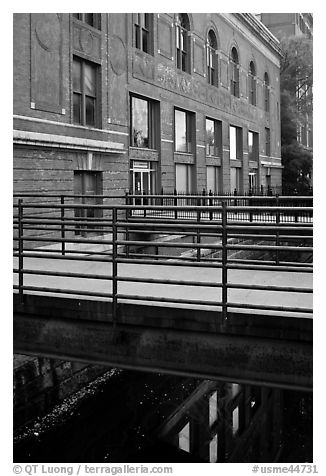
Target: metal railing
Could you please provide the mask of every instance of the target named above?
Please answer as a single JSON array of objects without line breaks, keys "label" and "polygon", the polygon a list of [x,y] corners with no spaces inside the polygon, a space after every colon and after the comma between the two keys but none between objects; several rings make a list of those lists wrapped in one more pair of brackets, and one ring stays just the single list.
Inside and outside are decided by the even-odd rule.
[{"label": "metal railing", "polygon": [[[119,304],[127,300],[197,306],[213,306],[221,309],[225,321],[231,309],[252,309],[276,312],[311,313],[312,308],[233,302],[228,298],[229,290],[236,289],[288,293],[311,293],[313,289],[300,286],[283,286],[229,282],[230,270],[246,270],[312,273],[311,255],[312,221],[300,222],[286,222],[281,218],[292,214],[294,207],[281,206],[282,200],[289,197],[278,197],[277,206],[248,206],[230,205],[226,199],[219,197],[219,205],[206,204],[182,206],[170,205],[95,205],[76,203],[76,196],[49,196],[45,200],[36,195],[29,194],[23,198],[19,198],[14,205],[14,255],[16,262],[14,273],[19,276],[14,288],[23,304],[25,293],[51,293],[80,296],[111,300],[114,323],[119,313]],[[197,267],[221,270],[221,279],[210,281],[175,279],[123,274],[120,268],[124,265],[143,265]],[[177,286],[183,287],[190,286],[221,289],[221,300],[193,299],[119,291],[122,283]],[[312,207],[296,206],[295,213],[312,217]],[[98,263],[98,272],[91,272],[83,263]],[[256,223],[255,216],[268,216],[273,217],[272,223],[267,220]],[[242,221],[233,219],[240,212],[249,218]],[[62,278],[69,278],[69,286],[62,286]],[[103,285],[95,287],[86,284],[95,281]],[[188,242],[172,241],[181,236]],[[135,208],[142,212],[138,215],[134,215]],[[303,255],[308,262],[297,258]],[[76,285],[76,279],[80,281],[83,285]],[[47,284],[49,278],[54,281]],[[26,283],[27,278],[32,282]]]},{"label": "metal railing", "polygon": [[[269,195],[264,196],[248,194],[240,195],[235,194],[223,195],[214,194],[210,191],[207,195],[204,189],[201,194],[186,194],[174,192],[173,194],[134,194],[126,193],[126,204],[135,206],[131,212],[131,216],[150,216],[163,217],[172,216],[172,210],[166,211],[152,210],[147,213],[146,209],[139,209],[138,205],[176,206],[186,207],[180,212],[174,211],[174,218],[191,218],[192,214],[187,207],[192,206],[197,206],[220,207],[224,201],[228,206],[240,207],[238,209],[228,213],[228,218],[236,221],[275,222],[275,214],[271,214],[268,209],[257,212],[245,210],[245,207],[260,206],[267,207],[271,206],[284,207],[280,212],[280,218],[281,222],[312,223],[312,214],[313,196],[289,196]],[[212,209],[206,213],[210,220],[223,220],[220,211],[215,212]]]}]

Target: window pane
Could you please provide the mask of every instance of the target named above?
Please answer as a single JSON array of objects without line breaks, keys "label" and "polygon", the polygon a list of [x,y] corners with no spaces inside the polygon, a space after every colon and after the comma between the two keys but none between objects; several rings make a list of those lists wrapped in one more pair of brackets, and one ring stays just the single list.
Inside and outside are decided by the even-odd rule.
[{"label": "window pane", "polygon": [[137,25],[135,25],[135,47],[138,49],[140,49],[140,27]]},{"label": "window pane", "polygon": [[250,131],[249,130],[248,137],[248,144],[249,154],[249,158],[252,154],[253,150],[253,133]]},{"label": "window pane", "polygon": [[133,146],[138,147],[149,147],[149,142],[148,119],[148,101],[132,97],[132,142]]},{"label": "window pane", "polygon": [[237,156],[237,139],[236,128],[232,126],[230,126],[230,159],[232,160],[236,160]]},{"label": "window pane", "polygon": [[90,65],[86,63],[85,62],[84,69],[84,92],[85,94],[95,96],[96,94],[96,79],[95,68]]},{"label": "window pane", "polygon": [[95,125],[95,99],[91,97],[86,96],[85,98],[86,106],[86,125]]},{"label": "window pane", "polygon": [[81,95],[76,93],[74,93],[73,96],[73,122],[79,124],[81,124]]},{"label": "window pane", "polygon": [[94,14],[90,13],[85,13],[85,22],[91,26],[94,26]]},{"label": "window pane", "polygon": [[186,115],[185,111],[175,110],[175,143],[176,151],[185,152],[187,152],[187,138],[186,119]]},{"label": "window pane", "polygon": [[81,64],[79,61],[75,60],[73,62],[73,91],[76,92],[81,92]]},{"label": "window pane", "polygon": [[144,52],[148,52],[148,31],[147,31],[143,29],[142,32],[142,49]]},{"label": "window pane", "polygon": [[206,151],[207,155],[215,155],[215,134],[214,121],[207,118],[206,123]]}]

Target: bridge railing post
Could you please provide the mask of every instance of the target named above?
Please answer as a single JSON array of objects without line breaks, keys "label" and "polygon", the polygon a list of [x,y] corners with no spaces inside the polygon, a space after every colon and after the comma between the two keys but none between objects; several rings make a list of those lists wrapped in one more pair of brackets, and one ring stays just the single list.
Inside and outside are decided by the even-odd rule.
[{"label": "bridge railing post", "polygon": [[[196,240],[198,246],[199,244],[200,246],[201,242],[200,228],[197,228],[197,238]],[[201,258],[201,248],[199,245],[197,248],[197,262],[200,262]],[[201,218],[201,213],[199,209],[197,211],[197,221],[199,225]],[[200,206],[201,201],[199,200],[201,199],[197,198],[197,206]]]},{"label": "bridge railing post", "polygon": [[24,275],[23,274],[23,268],[24,264],[23,259],[23,200],[19,198],[18,203],[18,258],[18,270],[19,300],[22,305],[24,299],[23,286]]},{"label": "bridge railing post", "polygon": [[64,195],[61,195],[61,212],[61,240],[62,238],[61,247],[61,251],[62,255],[65,255],[65,227],[64,223],[65,217],[65,211],[64,207],[65,199]]},{"label": "bridge railing post", "polygon": [[[276,211],[276,239],[275,241],[277,249],[276,250],[276,265],[279,265],[279,250],[278,248],[280,245],[279,229],[280,223],[280,212],[278,208]],[[279,207],[280,203],[278,194],[276,194],[276,207]]]},{"label": "bridge railing post", "polygon": [[228,298],[227,285],[227,205],[225,199],[222,202],[222,315],[224,324],[227,320],[227,302]]},{"label": "bridge railing post", "polygon": [[[130,213],[131,211],[131,202],[129,197],[129,193],[130,192],[126,191],[126,205],[130,207],[126,209],[125,219],[126,221],[126,225],[128,225]],[[129,232],[129,228],[130,227],[126,226],[125,233],[125,238],[127,242],[128,242],[130,238]],[[129,244],[126,244],[126,250],[125,248],[126,256],[128,259],[129,257]]]},{"label": "bridge railing post", "polygon": [[115,326],[117,318],[117,290],[118,286],[117,275],[117,208],[113,206],[112,213],[112,313],[113,325]]}]

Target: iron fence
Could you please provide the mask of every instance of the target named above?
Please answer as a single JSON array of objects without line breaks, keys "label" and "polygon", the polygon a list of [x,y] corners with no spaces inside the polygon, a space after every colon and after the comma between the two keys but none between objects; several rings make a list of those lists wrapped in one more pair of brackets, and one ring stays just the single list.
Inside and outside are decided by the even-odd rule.
[{"label": "iron fence", "polygon": [[[120,303],[128,300],[198,306],[214,306],[221,309],[225,321],[232,308],[294,313],[312,313],[311,307],[287,306],[234,302],[228,297],[231,289],[305,294],[313,292],[309,287],[237,283],[229,282],[230,270],[245,270],[312,273],[311,255],[312,221],[287,221],[283,218],[293,215],[294,209],[298,217],[312,216],[312,208],[300,204],[301,197],[291,197],[298,206],[288,206],[289,197],[271,197],[272,205],[233,204],[228,197],[217,197],[215,203],[199,202],[212,199],[186,195],[187,205],[157,203],[161,196],[147,196],[156,202],[144,205],[122,204],[108,204],[94,205],[76,202],[76,196],[48,196],[46,200],[31,194],[16,199],[14,206],[14,251],[16,280],[14,288],[23,304],[25,293],[51,293],[112,300],[113,321],[117,319]],[[162,266],[169,270],[179,266],[195,268],[220,269],[221,277],[212,281],[191,279],[176,279],[157,277],[124,274],[122,270],[125,265]],[[176,286],[183,287],[189,286],[220,289],[220,299],[210,300],[127,292],[120,289],[123,283]],[[292,255],[305,256],[304,260],[290,259]],[[268,216],[275,217],[273,222],[261,219]],[[174,241],[179,236],[186,237],[185,241]],[[255,253],[264,253],[264,258],[256,257]],[[247,201],[249,197],[238,197]],[[94,287],[93,282],[102,283]],[[244,218],[239,220],[240,212]],[[197,200],[195,204],[188,201]]]}]

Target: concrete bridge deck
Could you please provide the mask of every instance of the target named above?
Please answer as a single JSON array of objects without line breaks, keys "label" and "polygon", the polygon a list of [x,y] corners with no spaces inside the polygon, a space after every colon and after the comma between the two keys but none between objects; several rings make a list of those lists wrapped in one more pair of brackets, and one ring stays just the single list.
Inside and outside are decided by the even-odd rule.
[{"label": "concrete bridge deck", "polygon": [[[208,283],[221,283],[222,277],[222,269],[206,267],[162,265],[118,263],[118,279],[130,278],[130,282],[122,281],[118,283],[118,294],[137,296],[142,303],[146,303],[150,297],[161,298],[164,306],[183,307],[193,307],[197,304],[167,303],[167,299],[203,300],[207,301],[207,306],[199,306],[213,310],[221,309],[215,303],[222,300],[220,287],[208,287]],[[96,279],[85,277],[66,277],[31,274],[24,274],[24,285],[53,289],[76,291],[76,295],[82,299],[82,292],[107,293],[112,293],[112,281],[108,280],[112,275],[112,262],[94,262],[78,260],[42,258],[24,258],[24,269],[36,271],[59,272],[67,272],[77,274],[98,275]],[[234,284],[261,285],[312,289],[313,273],[298,272],[230,269],[228,273],[228,283]],[[306,309],[312,307],[312,293],[303,293],[232,288],[228,290],[228,302],[252,305],[261,305],[266,306],[273,305]],[[196,281],[200,286],[131,282],[138,278],[149,279],[153,278],[165,280]],[[307,318],[311,317],[310,313],[301,312],[289,313],[284,308],[284,313],[289,316]],[[263,314],[272,314],[281,315],[282,311],[265,310]],[[251,313],[261,313],[261,310],[247,309]],[[18,277],[15,273],[14,284],[18,284]],[[97,296],[91,298],[87,295],[88,299],[105,299]],[[123,300],[131,302],[132,298]],[[13,265],[17,267],[17,260]],[[39,293],[43,291],[33,291]]]}]

